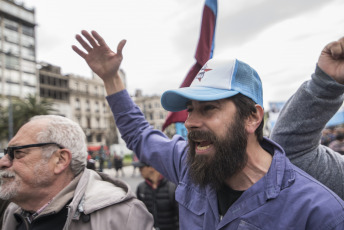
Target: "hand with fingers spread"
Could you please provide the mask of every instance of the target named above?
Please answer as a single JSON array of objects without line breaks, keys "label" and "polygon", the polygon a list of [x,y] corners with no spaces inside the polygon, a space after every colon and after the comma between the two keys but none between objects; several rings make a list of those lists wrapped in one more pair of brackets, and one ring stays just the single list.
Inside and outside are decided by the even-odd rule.
[{"label": "hand with fingers spread", "polygon": [[331,77],[336,81],[341,84],[344,84],[344,37],[336,41],[332,42],[327,45],[322,51],[318,61],[318,65],[325,73]]},{"label": "hand with fingers spread", "polygon": [[[125,44],[126,40],[120,41],[117,47],[117,53],[113,52],[108,46],[102,37],[95,31],[91,31],[91,34],[83,29],[80,35],[76,35],[76,39],[80,44],[86,51],[86,53],[73,44],[72,49],[84,59],[92,70],[104,81],[105,88],[108,94],[109,95],[120,91],[125,89],[124,85],[118,73],[119,68],[123,58],[122,51]],[[85,38],[88,42],[83,39]]]}]

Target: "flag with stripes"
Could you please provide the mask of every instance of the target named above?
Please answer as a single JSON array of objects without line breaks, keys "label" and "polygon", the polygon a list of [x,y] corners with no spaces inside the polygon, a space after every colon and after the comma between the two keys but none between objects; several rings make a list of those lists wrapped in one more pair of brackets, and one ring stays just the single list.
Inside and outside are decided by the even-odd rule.
[{"label": "flag with stripes", "polygon": [[[195,55],[196,63],[192,66],[180,87],[186,87],[190,86],[193,80],[198,72],[207,61],[212,58],[213,54],[215,38],[215,30],[217,14],[217,0],[206,0],[204,5],[201,26],[200,35]],[[169,112],[166,119],[162,129],[163,130],[171,124],[178,122],[185,122],[186,118],[187,118],[187,114],[186,110],[176,112]]]}]

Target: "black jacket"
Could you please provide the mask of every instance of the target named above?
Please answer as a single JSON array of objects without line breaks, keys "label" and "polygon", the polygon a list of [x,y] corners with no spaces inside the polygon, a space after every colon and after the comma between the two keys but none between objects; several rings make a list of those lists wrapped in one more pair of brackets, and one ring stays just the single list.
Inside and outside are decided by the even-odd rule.
[{"label": "black jacket", "polygon": [[148,181],[141,182],[138,186],[136,191],[138,199],[142,201],[146,206],[149,212],[153,215],[154,219],[154,227],[158,230],[179,230],[178,205],[175,199],[175,193],[176,185],[164,178],[160,182],[157,189],[152,188]]}]

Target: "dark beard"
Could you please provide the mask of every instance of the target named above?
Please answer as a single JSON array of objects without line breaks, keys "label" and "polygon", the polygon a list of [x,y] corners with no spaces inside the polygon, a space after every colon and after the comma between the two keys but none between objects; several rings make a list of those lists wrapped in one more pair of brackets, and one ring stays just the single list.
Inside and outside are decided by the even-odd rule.
[{"label": "dark beard", "polygon": [[[235,115],[234,121],[227,130],[226,137],[222,139],[215,136],[215,134],[209,131],[192,131],[188,133],[189,150],[188,151],[187,163],[189,167],[189,175],[193,182],[199,186],[204,187],[209,184],[217,190],[223,185],[224,181],[243,169],[247,162],[247,156],[246,152],[247,142],[247,134],[244,125],[244,120]],[[195,150],[196,143],[193,141],[199,139],[213,142],[216,151],[214,156],[196,155]]]}]

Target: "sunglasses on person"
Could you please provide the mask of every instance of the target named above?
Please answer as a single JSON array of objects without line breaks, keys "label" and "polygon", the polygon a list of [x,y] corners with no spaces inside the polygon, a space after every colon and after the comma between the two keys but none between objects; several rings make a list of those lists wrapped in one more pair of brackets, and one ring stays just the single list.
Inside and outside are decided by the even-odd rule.
[{"label": "sunglasses on person", "polygon": [[16,150],[28,148],[37,147],[42,147],[48,145],[56,145],[61,149],[65,148],[63,146],[54,142],[50,142],[46,143],[41,143],[25,145],[21,146],[17,146],[7,147],[7,149],[4,149],[4,155],[8,154],[8,155],[11,161],[12,160],[16,157],[14,155]]}]

